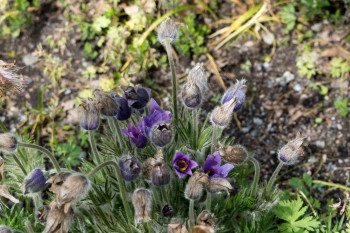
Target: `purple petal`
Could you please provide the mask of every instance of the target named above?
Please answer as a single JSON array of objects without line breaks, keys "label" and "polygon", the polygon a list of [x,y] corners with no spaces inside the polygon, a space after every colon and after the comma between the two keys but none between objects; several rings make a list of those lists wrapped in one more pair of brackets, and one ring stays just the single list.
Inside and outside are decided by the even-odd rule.
[{"label": "purple petal", "polygon": [[188,174],[180,172],[179,171],[175,169],[176,174],[180,177],[178,178],[182,178],[186,176]]},{"label": "purple petal", "polygon": [[150,104],[150,112],[151,114],[155,111],[157,110],[161,112],[162,112],[162,110],[156,101],[152,98],[151,97]]},{"label": "purple petal", "polygon": [[198,166],[197,162],[196,162],[192,160],[190,160],[189,166],[190,170],[191,170],[196,167]]},{"label": "purple petal", "polygon": [[220,167],[221,159],[220,155],[218,151],[217,151],[210,155],[208,156],[206,160],[204,166],[203,164],[202,169],[205,173],[206,172],[210,170],[216,170]]},{"label": "purple petal", "polygon": [[222,166],[218,169],[217,173],[218,175],[218,176],[222,178],[226,178],[228,174],[234,167],[232,164],[226,164]]}]

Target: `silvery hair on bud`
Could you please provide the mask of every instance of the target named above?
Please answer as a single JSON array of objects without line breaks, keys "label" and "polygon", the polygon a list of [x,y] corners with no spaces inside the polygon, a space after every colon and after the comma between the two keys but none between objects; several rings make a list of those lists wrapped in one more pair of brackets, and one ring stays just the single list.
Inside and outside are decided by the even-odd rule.
[{"label": "silvery hair on bud", "polygon": [[217,107],[212,111],[211,116],[211,121],[214,125],[219,127],[221,128],[225,128],[230,123],[236,102],[236,98],[234,97],[229,101],[220,106]]},{"label": "silvery hair on bud", "polygon": [[7,153],[12,153],[16,152],[18,145],[18,140],[16,136],[12,134],[8,133],[2,133],[4,134],[0,134],[0,151]]},{"label": "silvery hair on bud", "polygon": [[199,87],[198,86],[193,80],[189,80],[183,85],[181,93],[182,100],[184,105],[189,108],[192,109],[197,107],[201,104],[202,100],[202,94]]},{"label": "silvery hair on bud", "polygon": [[171,18],[167,18],[167,19],[163,21],[160,25],[157,30],[158,40],[161,44],[165,45],[167,39],[170,43],[174,43],[177,40],[178,36],[178,32],[177,27],[175,23]]},{"label": "silvery hair on bud", "polygon": [[187,79],[190,81],[192,80],[198,87],[202,95],[204,96],[204,94],[208,89],[207,85],[208,81],[208,77],[203,69],[201,64],[197,63],[194,68],[192,68],[189,72]]},{"label": "silvery hair on bud", "polygon": [[203,191],[203,185],[208,183],[209,182],[208,175],[202,172],[196,171],[189,179],[185,189],[185,197],[188,199],[194,200],[198,200],[202,195]]},{"label": "silvery hair on bud", "polygon": [[132,198],[132,202],[134,207],[135,213],[134,217],[135,223],[136,225],[142,222],[146,222],[150,220],[150,217],[149,217],[151,209],[151,198],[152,200],[151,192],[147,189],[143,188],[139,188],[134,191]]}]

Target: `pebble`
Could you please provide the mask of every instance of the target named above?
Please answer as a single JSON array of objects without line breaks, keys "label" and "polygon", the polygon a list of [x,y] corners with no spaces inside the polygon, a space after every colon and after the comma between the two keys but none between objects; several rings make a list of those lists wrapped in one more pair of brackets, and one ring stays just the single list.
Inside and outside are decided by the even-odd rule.
[{"label": "pebble", "polygon": [[263,124],[263,120],[259,118],[255,117],[253,119],[253,123],[257,125],[262,125]]},{"label": "pebble", "polygon": [[267,69],[272,65],[268,62],[264,62],[263,65],[264,68]]},{"label": "pebble", "polygon": [[263,35],[262,38],[265,43],[269,45],[270,45],[274,42],[275,38],[273,34],[271,33],[267,33]]},{"label": "pebble", "polygon": [[325,146],[325,141],[319,141],[319,140],[315,142],[315,145],[320,148],[324,148]]},{"label": "pebble", "polygon": [[254,129],[251,133],[250,133],[252,137],[257,137],[258,135],[258,131]]},{"label": "pebble", "polygon": [[301,92],[302,88],[300,84],[296,84],[293,86],[293,90],[297,92]]},{"label": "pebble", "polygon": [[275,155],[276,153],[276,151],[272,150],[270,151],[270,155]]},{"label": "pebble", "polygon": [[291,71],[286,71],[282,76],[282,77],[277,78],[276,81],[279,85],[284,86],[285,86],[290,82],[295,79],[295,75],[290,72]]},{"label": "pebble", "polygon": [[30,66],[34,65],[37,61],[37,58],[35,57],[31,54],[26,54],[22,59],[22,60],[25,65],[26,66]]},{"label": "pebble", "polygon": [[322,23],[315,23],[317,24],[313,24],[311,27],[311,30],[317,32],[319,32],[322,28]]},{"label": "pebble", "polygon": [[67,95],[71,94],[71,90],[69,89],[65,91],[64,94]]},{"label": "pebble", "polygon": [[250,129],[249,127],[242,127],[242,132],[244,133],[248,133]]}]

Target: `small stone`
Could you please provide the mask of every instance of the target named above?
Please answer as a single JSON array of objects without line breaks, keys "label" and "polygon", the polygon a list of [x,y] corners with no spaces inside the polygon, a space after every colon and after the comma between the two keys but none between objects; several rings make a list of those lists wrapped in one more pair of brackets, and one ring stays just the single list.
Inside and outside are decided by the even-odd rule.
[{"label": "small stone", "polygon": [[270,151],[270,155],[275,155],[276,153],[276,151],[272,150]]},{"label": "small stone", "polygon": [[324,148],[325,146],[325,141],[317,141],[316,140],[315,145],[320,148]]},{"label": "small stone", "polygon": [[242,132],[244,133],[248,133],[249,131],[249,127],[242,127]]},{"label": "small stone", "polygon": [[299,92],[303,89],[302,88],[300,84],[296,84],[293,86],[293,90],[297,92]]},{"label": "small stone", "polygon": [[263,124],[263,120],[259,118],[255,117],[253,119],[253,123],[257,125],[262,125]]},{"label": "small stone", "polygon": [[24,56],[22,60],[23,62],[26,66],[30,66],[34,65],[37,61],[37,58],[35,57],[31,54],[28,54]]},{"label": "small stone", "polygon": [[267,34],[263,34],[262,37],[263,41],[267,44],[270,45],[274,42],[275,38],[273,34],[271,33],[265,33]]},{"label": "small stone", "polygon": [[295,79],[295,75],[290,72],[291,71],[286,71],[282,76],[282,77],[277,78],[276,81],[279,85],[284,86],[285,86],[290,82]]},{"label": "small stone", "polygon": [[254,130],[250,133],[252,137],[257,137],[258,135],[258,131],[256,130]]},{"label": "small stone", "polygon": [[319,32],[322,28],[322,23],[315,23],[317,24],[313,24],[311,27],[311,30],[317,32]]}]

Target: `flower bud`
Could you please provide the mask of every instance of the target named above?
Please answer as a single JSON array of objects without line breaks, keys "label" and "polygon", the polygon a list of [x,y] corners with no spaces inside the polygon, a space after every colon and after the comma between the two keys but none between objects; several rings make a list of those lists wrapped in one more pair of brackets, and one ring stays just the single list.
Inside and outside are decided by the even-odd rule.
[{"label": "flower bud", "polygon": [[150,220],[150,217],[149,217],[151,209],[151,193],[148,189],[140,188],[134,191],[132,198],[132,202],[134,207],[135,213],[134,217],[135,223],[136,225],[142,222],[146,222]]},{"label": "flower bud", "polygon": [[4,134],[0,134],[0,151],[9,153],[13,153],[16,152],[18,145],[18,141],[17,137],[9,133],[2,133]]},{"label": "flower bud", "polygon": [[282,147],[278,153],[278,157],[280,161],[288,165],[293,165],[296,161],[299,156],[303,154],[303,152],[302,145],[305,138],[306,137],[300,137],[302,136],[298,133],[295,139],[290,141],[284,146]]},{"label": "flower bud", "polygon": [[126,181],[131,181],[137,178],[139,175],[141,171],[141,167],[139,163],[135,157],[134,156],[126,155],[122,157],[121,157],[118,164],[119,164],[120,171],[122,178]]},{"label": "flower bud", "polygon": [[159,147],[163,147],[170,143],[172,139],[172,130],[170,126],[170,123],[168,123],[161,121],[163,122],[158,122],[152,126],[151,130],[150,131],[150,139],[152,143]]},{"label": "flower bud", "polygon": [[47,220],[48,215],[50,211],[50,207],[49,205],[45,205],[43,206],[42,206],[37,209],[36,208],[35,216],[36,220],[41,224],[45,224]]},{"label": "flower bud", "polygon": [[207,85],[208,81],[208,77],[205,73],[203,69],[201,64],[197,63],[195,67],[191,69],[188,75],[188,81],[193,81],[198,87],[203,98],[205,91],[209,90],[208,89]]},{"label": "flower bud", "polygon": [[174,43],[176,40],[178,36],[178,31],[176,26],[173,20],[169,18],[165,19],[160,25],[157,30],[158,40],[162,45],[165,45],[167,39],[170,43]]},{"label": "flower bud", "polygon": [[35,169],[25,177],[23,185],[24,192],[25,194],[29,193],[33,193],[38,192],[44,189],[46,185],[46,179],[41,169]]},{"label": "flower bud", "polygon": [[200,226],[205,226],[213,228],[215,227],[215,222],[214,218],[212,214],[206,210],[204,210],[198,215],[197,220],[197,224],[202,225]]},{"label": "flower bud", "polygon": [[237,144],[238,145],[230,146],[225,146],[219,145],[218,150],[220,154],[221,157],[226,161],[235,165],[240,165],[244,163],[248,157],[248,152],[246,148],[244,146]]},{"label": "flower bud", "polygon": [[0,233],[12,233],[13,231],[6,226],[2,225],[0,225]]},{"label": "flower bud", "polygon": [[158,159],[152,170],[151,177],[152,184],[156,186],[161,186],[166,185],[170,183],[170,171],[168,167],[165,163],[163,159]]},{"label": "flower bud", "polygon": [[164,217],[169,217],[173,214],[173,210],[171,206],[169,204],[165,204],[162,209],[162,213]]},{"label": "flower bud", "polygon": [[[46,225],[44,230],[43,233],[54,233],[52,232],[68,233],[71,224],[73,219],[73,215],[74,213],[71,207],[66,211],[62,208],[58,207],[58,205],[54,204],[50,204],[51,209],[50,210],[47,217],[46,221]],[[59,229],[59,231],[56,230]]]},{"label": "flower bud", "polygon": [[182,220],[177,218],[173,218],[169,224],[168,225],[168,233],[188,233],[188,230],[187,230],[185,225],[183,224]]},{"label": "flower bud", "polygon": [[237,99],[233,98],[231,100],[225,103],[221,106],[216,107],[213,111],[211,115],[211,122],[215,125],[219,127],[224,128],[230,123],[235,104],[236,104],[236,100]]},{"label": "flower bud", "polygon": [[185,197],[188,199],[194,200],[198,200],[202,195],[203,191],[203,185],[204,185],[208,184],[209,180],[208,175],[202,172],[197,171],[193,173],[193,174],[188,181],[188,182],[185,189]]},{"label": "flower bud", "polygon": [[117,119],[121,121],[129,119],[132,113],[132,109],[129,107],[128,102],[125,98],[114,95],[114,98],[117,102],[119,106],[118,114],[117,115]]},{"label": "flower bud", "polygon": [[226,191],[229,196],[229,191],[233,189],[232,185],[230,183],[227,179],[223,178],[213,178],[211,179],[210,179],[208,184],[207,185],[207,191],[211,193],[217,193],[222,191]]},{"label": "flower bud", "polygon": [[236,84],[228,89],[223,96],[221,102],[223,104],[230,101],[231,99],[236,98],[237,102],[235,106],[234,105],[234,110],[235,112],[239,110],[242,106],[245,100],[246,90],[247,89],[245,84],[246,82],[247,81],[243,79],[241,80],[236,82]]},{"label": "flower bud", "polygon": [[202,97],[201,92],[198,86],[192,81],[188,81],[183,85],[181,96],[182,96],[182,100],[185,106],[192,109],[197,107],[200,105]]},{"label": "flower bud", "polygon": [[22,92],[25,87],[26,87],[27,83],[25,80],[21,79],[20,78],[18,74],[16,72],[20,69],[15,67],[15,63],[7,63],[1,60],[0,61],[0,98],[6,96],[7,91],[18,93]]},{"label": "flower bud", "polygon": [[147,146],[148,140],[146,136],[143,132],[142,125],[142,120],[137,123],[137,127],[135,127],[131,124],[129,122],[128,127],[128,129],[123,129],[122,132],[124,135],[129,136],[130,140],[139,148],[143,148]]},{"label": "flower bud", "polygon": [[213,228],[205,226],[199,225],[195,226],[192,229],[192,233],[213,233],[215,232]]},{"label": "flower bud", "polygon": [[123,97],[128,101],[128,105],[132,108],[137,109],[137,110],[142,109],[146,106],[150,99],[151,92],[150,89],[146,88],[144,88],[140,85],[136,85],[135,87],[122,87],[123,91]]},{"label": "flower bud", "polygon": [[49,190],[50,191],[53,193],[58,194],[63,184],[70,175],[73,175],[69,172],[61,172],[59,173],[54,175],[49,178],[46,182],[51,184],[51,186]]},{"label": "flower bud", "polygon": [[95,104],[97,108],[101,113],[103,115],[109,117],[116,116],[118,115],[119,107],[117,101],[113,98],[112,94],[104,92],[98,89],[94,90],[95,102]]},{"label": "flower bud", "polygon": [[91,99],[87,99],[89,100],[83,100],[80,106],[82,110],[82,114],[80,122],[80,125],[83,129],[88,130],[95,130],[98,128],[99,124],[99,111],[96,107],[94,103]]}]

